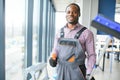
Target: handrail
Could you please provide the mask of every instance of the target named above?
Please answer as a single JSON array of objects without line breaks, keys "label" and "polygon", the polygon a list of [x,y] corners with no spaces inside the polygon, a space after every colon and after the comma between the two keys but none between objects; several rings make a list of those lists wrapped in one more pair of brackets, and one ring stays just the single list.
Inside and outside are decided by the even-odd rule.
[{"label": "handrail", "polygon": [[[39,63],[38,63],[29,67],[24,70],[24,79],[27,80],[28,73],[29,74],[33,77],[30,79],[34,80],[38,80],[36,78],[36,74],[35,76],[36,72],[43,72],[41,71],[44,70],[45,67],[46,69],[47,63],[41,63],[43,62]],[[41,74],[42,73],[40,73],[40,74]]]}]

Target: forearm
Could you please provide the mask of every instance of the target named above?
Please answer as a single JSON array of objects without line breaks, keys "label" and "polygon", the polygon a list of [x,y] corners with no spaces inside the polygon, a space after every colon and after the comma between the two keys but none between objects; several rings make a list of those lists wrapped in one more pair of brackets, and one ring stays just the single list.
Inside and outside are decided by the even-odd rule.
[{"label": "forearm", "polygon": [[95,53],[93,54],[89,56],[88,55],[87,62],[87,74],[90,74],[92,71],[94,67],[96,61],[96,57]]}]

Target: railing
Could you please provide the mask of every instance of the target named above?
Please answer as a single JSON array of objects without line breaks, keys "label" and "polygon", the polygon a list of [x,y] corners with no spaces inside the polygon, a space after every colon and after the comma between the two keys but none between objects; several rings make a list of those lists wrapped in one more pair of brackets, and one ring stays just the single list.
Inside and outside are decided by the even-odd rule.
[{"label": "railing", "polygon": [[29,80],[48,80],[47,69],[47,63],[38,63],[36,64],[31,66],[25,69],[24,74],[24,80],[27,80],[28,73],[29,74],[31,75],[31,79]]}]

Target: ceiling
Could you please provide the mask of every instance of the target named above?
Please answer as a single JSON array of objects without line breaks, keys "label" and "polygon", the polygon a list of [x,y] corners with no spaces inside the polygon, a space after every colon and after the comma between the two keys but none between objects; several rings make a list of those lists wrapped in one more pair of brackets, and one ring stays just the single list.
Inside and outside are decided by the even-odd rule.
[{"label": "ceiling", "polygon": [[80,1],[81,0],[52,0],[54,5],[57,12],[64,12],[65,9],[67,5],[73,2],[76,3]]},{"label": "ceiling", "polygon": [[[81,1],[79,0],[52,0],[54,5],[57,12],[64,12],[65,8],[68,4],[73,2],[78,3]],[[116,0],[116,12],[119,13],[120,13],[120,0]]]}]

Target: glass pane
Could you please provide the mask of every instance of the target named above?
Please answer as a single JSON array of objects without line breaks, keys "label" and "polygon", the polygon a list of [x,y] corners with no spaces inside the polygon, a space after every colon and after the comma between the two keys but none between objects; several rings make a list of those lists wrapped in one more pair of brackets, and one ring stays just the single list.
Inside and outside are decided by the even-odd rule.
[{"label": "glass pane", "polygon": [[5,61],[6,71],[6,80],[23,80],[23,74],[22,70],[23,72],[24,60],[24,35],[25,31],[24,33],[25,29],[24,31],[25,27],[25,0],[6,0],[5,5],[6,5],[5,8],[6,12],[5,17],[6,21],[5,22],[5,28],[6,26],[5,31],[6,43],[6,47],[5,51],[6,51],[5,55],[5,59],[6,63]]},{"label": "glass pane", "polygon": [[33,62],[32,60],[33,64],[37,63],[38,59],[38,34],[39,20],[39,12],[40,8],[39,10],[40,2],[40,0],[34,0],[34,4],[33,13],[33,57],[32,55],[33,59]]}]

